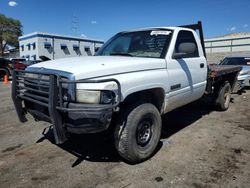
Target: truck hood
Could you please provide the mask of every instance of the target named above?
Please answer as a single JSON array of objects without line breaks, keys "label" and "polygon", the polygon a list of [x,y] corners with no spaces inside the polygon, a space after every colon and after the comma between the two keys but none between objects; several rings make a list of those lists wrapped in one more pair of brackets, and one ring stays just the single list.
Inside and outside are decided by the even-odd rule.
[{"label": "truck hood", "polygon": [[93,56],[89,57],[81,57],[67,58],[54,60],[43,62],[29,66],[26,70],[30,71],[37,70],[42,73],[44,69],[49,70],[54,73],[60,74],[60,72],[68,72],[74,75],[76,80],[81,79],[92,78],[111,75],[124,73],[141,71],[157,69],[166,68],[166,64],[164,59],[152,58],[125,57],[119,56]]}]

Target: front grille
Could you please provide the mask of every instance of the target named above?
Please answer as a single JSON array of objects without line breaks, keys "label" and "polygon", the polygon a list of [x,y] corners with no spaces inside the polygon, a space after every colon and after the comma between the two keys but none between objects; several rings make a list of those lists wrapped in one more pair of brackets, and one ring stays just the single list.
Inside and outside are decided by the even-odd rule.
[{"label": "front grille", "polygon": [[17,72],[16,76],[16,80],[17,96],[23,99],[28,101],[37,103],[43,106],[44,106],[48,107],[49,97],[50,76],[48,75],[33,73]]},{"label": "front grille", "polygon": [[[117,107],[121,100],[121,91],[120,84],[117,80],[113,79],[91,80],[73,80],[72,78],[64,76],[56,75],[56,72],[52,73],[44,73],[28,71],[24,71],[14,70],[12,77],[12,96],[13,100],[17,102],[20,108],[23,105],[18,102],[24,101],[25,109],[27,110],[34,105],[37,104],[41,106],[46,107],[46,110],[53,111],[51,110],[55,109],[66,112],[73,111],[84,111],[84,108],[68,108],[69,103],[76,103],[75,96],[76,84],[81,83],[93,83],[112,82],[116,82],[118,86],[118,94],[117,92],[118,97],[116,103],[112,106]],[[96,105],[92,105],[91,108],[88,104],[88,108],[90,108],[94,110]],[[110,108],[110,105],[106,105],[107,108]]]}]

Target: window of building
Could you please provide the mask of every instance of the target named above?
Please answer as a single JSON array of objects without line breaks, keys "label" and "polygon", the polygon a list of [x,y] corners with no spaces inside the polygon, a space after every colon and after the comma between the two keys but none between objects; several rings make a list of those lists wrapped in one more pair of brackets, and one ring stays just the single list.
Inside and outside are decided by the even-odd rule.
[{"label": "window of building", "polygon": [[97,52],[100,48],[101,47],[95,47],[95,52]]},{"label": "window of building", "polygon": [[89,46],[85,46],[84,48],[86,53],[87,53],[88,56],[92,56],[92,53]]},{"label": "window of building", "polygon": [[23,50],[24,52],[24,45],[22,45],[20,47],[22,52]]},{"label": "window of building", "polygon": [[33,46],[33,50],[37,49],[36,48],[36,43],[35,42],[31,45]]},{"label": "window of building", "polygon": [[90,47],[89,46],[85,46],[84,48],[86,52],[90,52]]},{"label": "window of building", "polygon": [[73,46],[73,50],[77,51],[78,49],[79,51],[79,45],[75,44]]},{"label": "window of building", "polygon": [[199,57],[199,54],[196,41],[192,32],[190,31],[180,31],[178,34],[175,46],[175,53],[178,53],[179,52],[182,45],[182,44],[186,43],[187,45],[192,44],[196,45],[194,46],[196,47],[194,52],[184,55],[183,54],[183,58],[188,58]]},{"label": "window of building", "polygon": [[63,43],[61,45],[61,49],[63,50],[67,49],[67,45]]},{"label": "window of building", "polygon": [[35,59],[36,61],[36,55],[32,55],[34,61]]},{"label": "window of building", "polygon": [[48,49],[51,48],[51,43],[49,42],[45,42],[44,44],[44,48]]},{"label": "window of building", "polygon": [[31,48],[31,44],[27,44],[28,50],[32,49]]}]

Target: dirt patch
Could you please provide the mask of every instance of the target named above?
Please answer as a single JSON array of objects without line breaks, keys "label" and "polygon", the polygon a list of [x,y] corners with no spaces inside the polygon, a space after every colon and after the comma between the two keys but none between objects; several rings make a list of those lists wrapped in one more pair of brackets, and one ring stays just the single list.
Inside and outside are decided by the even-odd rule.
[{"label": "dirt patch", "polygon": [[[200,188],[235,187],[250,188],[250,119],[249,115],[250,105],[250,90],[240,96],[233,95],[234,101],[226,112],[215,112],[201,102],[191,104],[167,114],[163,118],[163,128],[162,143],[154,156],[145,162],[135,165],[131,165],[121,160],[113,147],[113,142],[102,134],[74,135],[65,145],[55,145],[52,130],[43,133],[44,129],[51,125],[43,122],[35,122],[29,116],[29,121],[24,124],[19,123],[11,99],[10,91],[11,86],[0,86],[0,94],[1,98],[0,105],[4,113],[0,113],[0,159],[0,187],[95,187],[99,188],[126,187],[169,187],[174,188],[187,187]],[[242,96],[246,96],[243,101]]]},{"label": "dirt patch", "polygon": [[24,144],[20,144],[15,146],[14,146],[6,148],[7,149],[2,150],[2,154],[3,153],[15,150],[15,149],[19,148]]},{"label": "dirt patch", "polygon": [[32,177],[31,180],[34,181],[45,181],[51,178],[50,176],[42,176],[40,177]]},{"label": "dirt patch", "polygon": [[237,149],[233,149],[234,153],[239,154],[241,154],[242,150],[243,149],[238,148]]},{"label": "dirt patch", "polygon": [[164,180],[163,179],[162,177],[156,177],[155,180],[156,182],[160,182]]},{"label": "dirt patch", "polygon": [[238,125],[239,127],[244,129],[245,130],[250,131],[250,122],[247,123],[246,121],[245,123],[241,123]]},{"label": "dirt patch", "polygon": [[237,149],[239,148],[235,149],[231,149],[231,153],[227,154],[221,159],[216,162],[215,166],[211,168],[212,170],[209,174],[210,178],[205,182],[210,183],[211,183],[215,184],[221,181],[229,180],[227,179],[230,178],[234,177],[233,174],[240,170],[238,156],[240,155],[241,151],[241,149]]}]

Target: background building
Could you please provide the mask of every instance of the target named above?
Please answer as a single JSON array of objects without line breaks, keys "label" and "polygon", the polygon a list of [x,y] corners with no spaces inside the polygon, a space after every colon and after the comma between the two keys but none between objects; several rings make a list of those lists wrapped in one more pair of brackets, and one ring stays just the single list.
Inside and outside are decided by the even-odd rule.
[{"label": "background building", "polygon": [[17,48],[13,48],[6,50],[3,55],[3,58],[9,59],[12,58],[19,58],[20,56],[19,49]]},{"label": "background building", "polygon": [[20,57],[25,58],[29,60],[38,60],[42,57],[50,59],[56,59],[68,57],[81,56],[89,56],[94,55],[95,52],[101,47],[104,42],[100,40],[88,39],[79,37],[69,36],[55,34],[36,32],[19,37]]},{"label": "background building", "polygon": [[217,63],[226,56],[238,56],[243,55],[250,56],[250,33],[232,33],[234,34],[230,34],[220,37],[208,39],[205,39],[205,45],[208,61],[210,63]]}]

